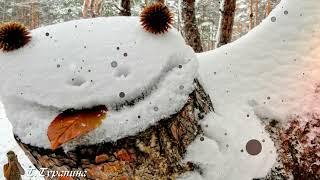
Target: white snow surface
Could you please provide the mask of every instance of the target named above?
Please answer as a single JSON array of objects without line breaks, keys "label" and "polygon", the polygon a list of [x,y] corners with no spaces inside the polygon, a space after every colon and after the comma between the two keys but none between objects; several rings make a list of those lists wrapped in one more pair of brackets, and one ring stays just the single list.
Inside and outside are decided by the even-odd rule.
[{"label": "white snow surface", "polygon": [[[271,140],[261,124],[264,119],[276,119],[285,124],[290,116],[297,114],[301,116],[312,109],[319,112],[320,104],[315,103],[313,94],[320,81],[320,4],[318,0],[283,0],[276,8],[261,24],[246,35],[238,40],[213,51],[200,54],[198,56],[200,66],[199,70],[201,78],[214,103],[215,112],[207,116],[205,120],[201,123],[204,130],[204,141],[197,140],[190,146],[185,160],[196,162],[203,169],[203,173],[188,173],[182,179],[248,180],[257,177],[264,177],[275,163],[276,155],[275,148]],[[246,143],[252,139],[260,140],[262,147],[262,152],[255,156],[247,154]]]},{"label": "white snow surface", "polygon": [[[77,109],[88,108],[99,105],[106,105],[108,109],[108,114],[102,125],[88,134],[65,145],[66,150],[81,144],[93,144],[105,141],[113,141],[126,136],[133,135],[154,124],[161,119],[168,117],[181,109],[187,100],[188,96],[193,90],[193,80],[198,76],[198,62],[192,49],[186,45],[180,34],[174,28],[165,34],[155,35],[142,30],[138,17],[108,17],[73,21],[40,28],[32,31],[32,41],[24,47],[12,52],[0,54],[0,81],[2,85],[0,89],[1,96],[7,115],[13,126],[14,133],[18,135],[23,142],[40,147],[49,148],[50,144],[47,135],[47,128],[57,115],[63,111],[70,108]],[[135,102],[135,106],[125,106],[119,110],[114,107],[122,105],[126,102],[135,100],[142,96],[145,98]]]},{"label": "white snow surface", "polygon": [[[264,22],[240,39],[213,51],[199,54],[198,58],[200,66],[200,77],[214,104],[215,112],[208,115],[201,123],[204,130],[204,142],[198,138],[189,148],[185,160],[196,162],[203,169],[203,173],[188,173],[180,178],[196,180],[200,179],[231,180],[237,179],[242,180],[249,180],[255,177],[262,177],[268,172],[275,162],[276,154],[273,144],[261,124],[261,119],[276,119],[286,123],[287,117],[293,114],[302,114],[306,111],[310,111],[310,106],[315,110],[320,110],[320,104],[316,103],[312,95],[320,79],[320,4],[318,0],[283,0]],[[262,143],[262,152],[255,156],[249,155],[245,148],[247,141],[255,138]],[[4,133],[1,139],[4,153],[7,149],[6,143],[14,144],[11,133]],[[275,22],[270,21],[272,17],[276,18]],[[283,11],[288,11],[287,16]],[[7,127],[1,127],[1,131]],[[18,147],[15,151],[21,151]]]}]

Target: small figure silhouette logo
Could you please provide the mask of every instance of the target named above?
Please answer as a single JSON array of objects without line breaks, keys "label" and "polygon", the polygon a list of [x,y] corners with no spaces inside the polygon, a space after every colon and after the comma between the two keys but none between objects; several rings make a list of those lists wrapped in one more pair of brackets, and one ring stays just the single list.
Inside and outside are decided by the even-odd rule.
[{"label": "small figure silhouette logo", "polygon": [[4,165],[3,169],[4,175],[6,179],[7,180],[21,180],[21,175],[24,175],[25,172],[21,165],[18,161],[17,156],[13,151],[8,151],[10,152],[7,152],[8,163]]}]

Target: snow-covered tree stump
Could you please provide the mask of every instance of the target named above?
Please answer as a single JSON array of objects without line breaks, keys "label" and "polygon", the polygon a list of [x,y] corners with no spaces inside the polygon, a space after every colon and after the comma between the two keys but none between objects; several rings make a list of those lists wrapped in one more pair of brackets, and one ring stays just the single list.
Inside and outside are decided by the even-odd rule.
[{"label": "snow-covered tree stump", "polygon": [[188,146],[196,137],[202,133],[201,127],[198,125],[198,121],[202,119],[204,114],[214,110],[210,98],[201,85],[198,80],[194,80],[195,90],[189,95],[189,99],[181,110],[169,118],[160,120],[158,124],[150,127],[144,131],[139,133],[134,136],[123,138],[115,142],[102,143],[88,146],[81,146],[73,150],[66,153],[61,148],[54,151],[37,147],[22,143],[16,135],[16,140],[32,162],[38,169],[45,168],[62,172],[67,171],[87,171],[87,176],[79,179],[117,179],[121,178],[134,179],[165,179],[175,177],[185,172],[196,170],[196,165],[190,162],[185,163],[181,161],[185,153]]}]

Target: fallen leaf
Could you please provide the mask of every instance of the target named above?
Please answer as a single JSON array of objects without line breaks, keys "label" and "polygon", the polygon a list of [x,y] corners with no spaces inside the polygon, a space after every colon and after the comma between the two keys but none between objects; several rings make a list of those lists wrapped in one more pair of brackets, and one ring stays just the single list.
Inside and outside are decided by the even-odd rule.
[{"label": "fallen leaf", "polygon": [[47,134],[51,144],[51,148],[54,150],[64,143],[65,143],[75,138],[87,133],[101,125],[103,119],[105,119],[107,110],[106,106],[98,106],[90,109],[76,110],[69,110],[65,111],[57,116],[51,123],[48,128]]}]

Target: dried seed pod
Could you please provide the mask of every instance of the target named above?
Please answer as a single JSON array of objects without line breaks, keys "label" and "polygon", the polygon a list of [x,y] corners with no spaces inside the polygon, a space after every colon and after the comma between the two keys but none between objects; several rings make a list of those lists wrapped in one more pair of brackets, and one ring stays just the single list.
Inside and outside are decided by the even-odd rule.
[{"label": "dried seed pod", "polygon": [[0,26],[0,49],[7,52],[10,51],[12,51],[20,48],[27,44],[31,39],[30,33],[27,28],[23,25],[19,23],[15,22],[9,22],[11,23],[6,23]]},{"label": "dried seed pod", "polygon": [[168,31],[168,30],[171,26],[173,22],[173,16],[168,7],[161,3],[155,3],[145,7],[140,16],[140,20],[143,27],[146,31],[156,34],[164,33]]}]

